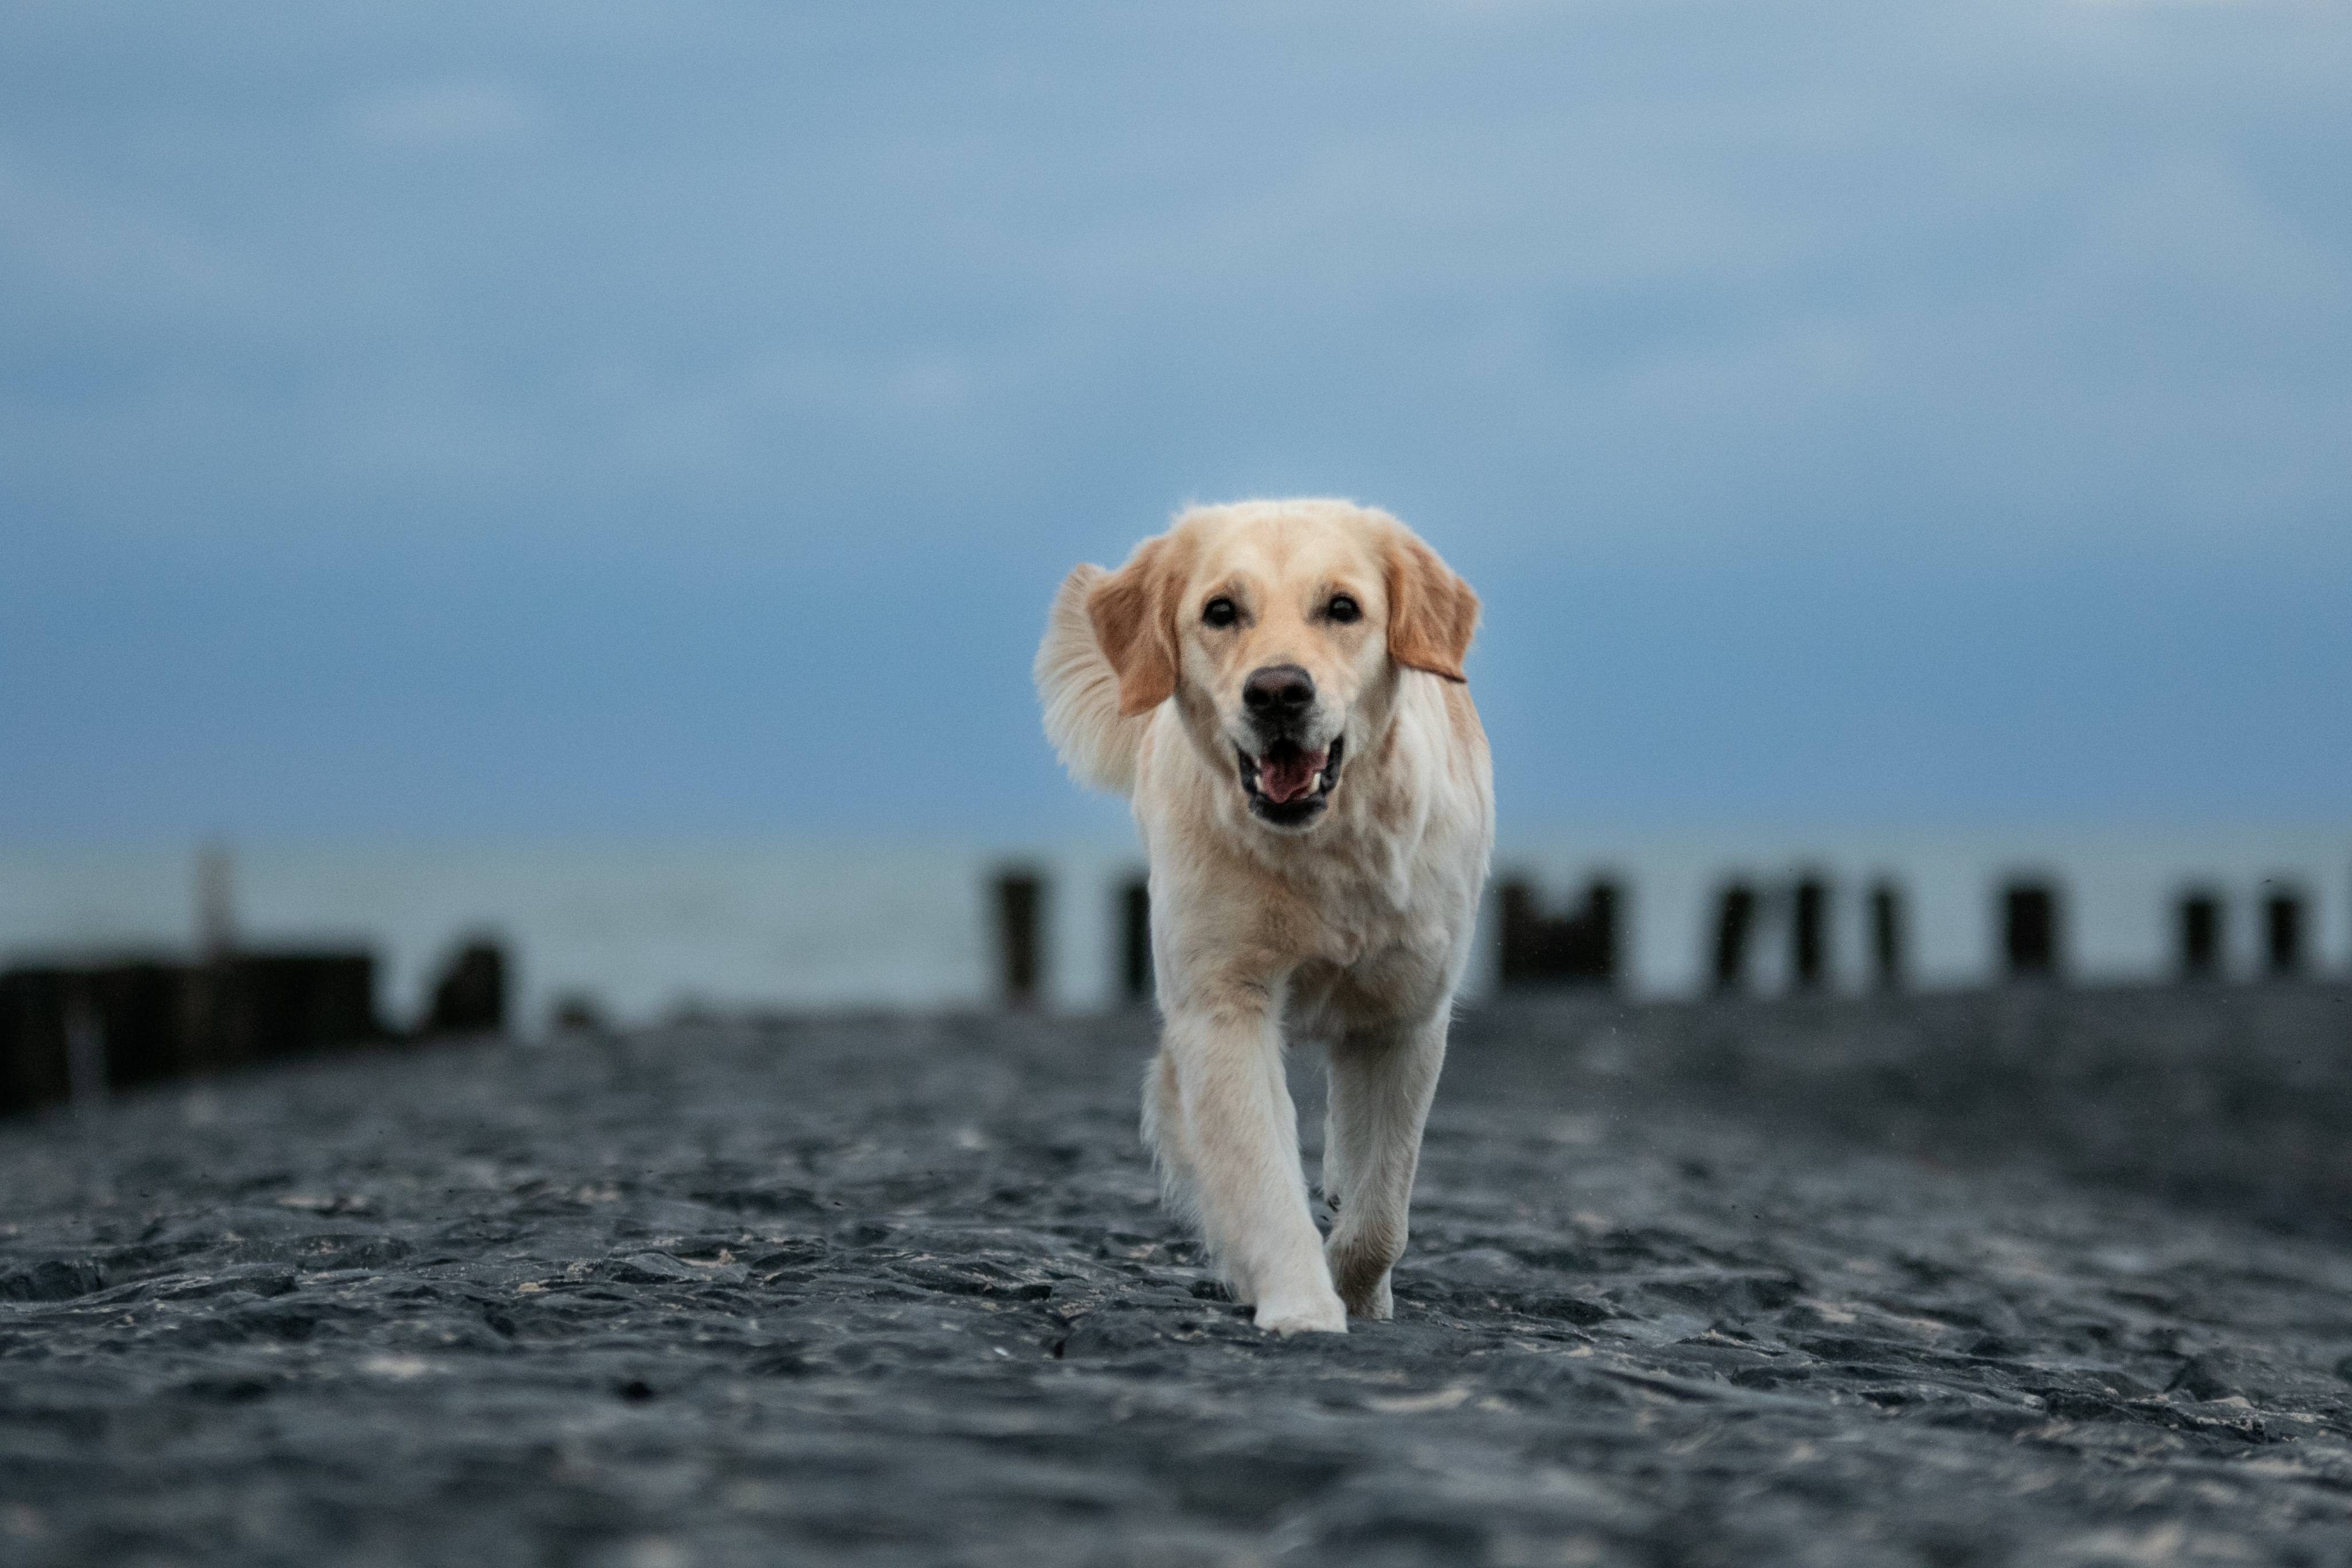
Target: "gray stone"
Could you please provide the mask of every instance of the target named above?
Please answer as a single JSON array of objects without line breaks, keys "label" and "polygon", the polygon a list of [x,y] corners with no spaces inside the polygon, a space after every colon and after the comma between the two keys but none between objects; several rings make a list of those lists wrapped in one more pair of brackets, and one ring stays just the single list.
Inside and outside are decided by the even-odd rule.
[{"label": "gray stone", "polygon": [[[1583,1001],[1496,1007],[1465,1018],[1432,1124],[1394,1321],[1275,1342],[1216,1289],[1190,1237],[1163,1215],[1134,1126],[1150,1020],[946,1019],[727,1026],[291,1065],[219,1080],[194,1119],[179,1095],[123,1095],[101,1116],[0,1124],[0,1559],[37,1568],[96,1562],[1072,1564],[1120,1562],[2017,1564],[2152,1561],[2351,1564],[2352,1255],[2325,1215],[2336,1168],[2319,1144],[2262,1135],[2305,1112],[2245,1088],[2246,1061],[2302,1060],[2315,1117],[2333,1103],[2343,1008],[2315,988],[2153,1003],[2137,994],[1632,1009]],[[1320,1108],[1305,1074],[1295,1080],[1311,1161]],[[2115,1132],[2119,1105],[2167,1133],[2135,1143]],[[2156,1041],[2137,1079],[2118,1065],[2133,1037]]]}]

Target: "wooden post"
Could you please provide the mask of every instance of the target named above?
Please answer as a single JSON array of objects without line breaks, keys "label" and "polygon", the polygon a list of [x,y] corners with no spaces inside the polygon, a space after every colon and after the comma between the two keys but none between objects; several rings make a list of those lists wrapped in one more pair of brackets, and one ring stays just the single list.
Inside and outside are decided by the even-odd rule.
[{"label": "wooden post", "polygon": [[1900,889],[1891,880],[1883,879],[1874,884],[1870,892],[1871,939],[1874,984],[1882,992],[1900,991],[1905,984],[1907,959]]},{"label": "wooden post", "polygon": [[369,952],[247,952],[209,968],[217,980],[218,1033],[214,1046],[215,1066],[269,1059],[330,1047],[356,1045],[382,1035],[374,1008],[374,959]]},{"label": "wooden post", "polygon": [[1713,955],[1713,984],[1717,993],[1737,993],[1746,987],[1748,944],[1756,919],[1758,897],[1753,886],[1737,879],[1724,887],[1718,897]]},{"label": "wooden post", "polygon": [[0,976],[0,1111],[22,1111],[68,1099],[72,1086],[65,1025],[68,1010],[68,973],[61,968],[22,968]]},{"label": "wooden post", "polygon": [[2264,901],[2265,972],[2273,978],[2292,978],[2303,973],[2305,964],[2305,901],[2298,892],[2284,890],[2271,893]]},{"label": "wooden post", "polygon": [[1519,879],[1504,883],[1499,889],[1502,919],[1501,983],[1507,985],[1549,983],[1614,987],[1618,974],[1619,885],[1601,877],[1589,883],[1581,909],[1569,916],[1552,917],[1542,914],[1532,886]]},{"label": "wooden post", "polygon": [[95,970],[87,976],[88,992],[103,1041],[103,1081],[106,1089],[121,1089],[184,1075],[200,1063],[202,1042],[190,996],[202,986],[197,966],[155,962],[131,962]]},{"label": "wooden post", "polygon": [[1039,1001],[1043,967],[1042,918],[1045,888],[1041,878],[1032,872],[1009,872],[999,876],[994,886],[1000,980],[1004,1005],[1016,1008],[1033,1007]]},{"label": "wooden post", "polygon": [[507,964],[502,949],[495,942],[478,940],[466,944],[453,956],[435,987],[425,1031],[430,1034],[503,1034],[507,1025]]},{"label": "wooden post", "polygon": [[68,1100],[79,1115],[101,1107],[108,1097],[107,1074],[108,1040],[105,1021],[94,993],[94,975],[85,971],[71,973],[67,985],[63,1025]]},{"label": "wooden post", "polygon": [[1822,989],[1828,980],[1829,889],[1822,879],[1811,876],[1799,879],[1792,891],[1792,917],[1790,926],[1790,988],[1806,993]]},{"label": "wooden post", "polygon": [[2177,953],[2179,977],[2187,982],[2219,978],[2224,967],[2225,907],[2219,894],[2209,890],[2193,890],[2180,895],[2176,907]]},{"label": "wooden post", "polygon": [[2002,948],[2006,976],[2012,980],[2049,980],[2057,978],[2062,967],[2060,916],[2057,890],[2045,882],[2020,880],[2004,887],[2001,896]]},{"label": "wooden post", "polygon": [[1539,977],[1542,968],[1542,921],[1537,908],[1533,889],[1526,880],[1514,879],[1502,884],[1498,889],[1501,913],[1501,950],[1498,980],[1503,986],[1520,984]]},{"label": "wooden post", "polygon": [[1139,877],[1127,882],[1120,892],[1124,995],[1132,1004],[1149,1003],[1153,997],[1154,984],[1148,879]]},{"label": "wooden post", "polygon": [[1613,880],[1597,877],[1588,885],[1582,912],[1570,919],[1565,941],[1567,978],[1579,983],[1613,989],[1619,977],[1619,921],[1620,889]]}]

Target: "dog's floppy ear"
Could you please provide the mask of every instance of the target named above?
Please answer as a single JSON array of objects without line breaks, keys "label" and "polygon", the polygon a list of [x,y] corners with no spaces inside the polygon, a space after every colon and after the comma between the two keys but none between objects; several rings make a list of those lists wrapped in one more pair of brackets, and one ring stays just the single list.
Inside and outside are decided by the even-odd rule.
[{"label": "dog's floppy ear", "polygon": [[1477,623],[1480,604],[1475,592],[1419,540],[1401,531],[1390,542],[1386,570],[1389,613],[1387,637],[1391,656],[1401,665],[1433,674],[1456,683],[1467,683],[1462,665]]},{"label": "dog's floppy ear", "polygon": [[1092,589],[1086,606],[1099,646],[1119,678],[1119,715],[1127,718],[1148,712],[1174,693],[1178,671],[1174,618],[1174,552],[1165,536],[1143,542],[1122,568]]}]

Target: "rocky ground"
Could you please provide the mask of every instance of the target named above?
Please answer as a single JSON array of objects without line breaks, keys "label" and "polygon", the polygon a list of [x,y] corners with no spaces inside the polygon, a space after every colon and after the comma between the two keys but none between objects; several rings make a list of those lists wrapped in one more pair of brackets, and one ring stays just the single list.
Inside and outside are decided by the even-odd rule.
[{"label": "rocky ground", "polygon": [[1568,1000],[1492,1008],[1465,1020],[1432,1126],[1395,1322],[1278,1343],[1222,1299],[1157,1205],[1133,1126],[1150,1021],[789,1021],[347,1058],[212,1081],[0,1130],[0,1560],[15,1564],[1406,1563],[1727,1564],[2352,1563],[2352,1271],[2332,1152],[2352,1049],[2343,988],[1621,1008]]}]

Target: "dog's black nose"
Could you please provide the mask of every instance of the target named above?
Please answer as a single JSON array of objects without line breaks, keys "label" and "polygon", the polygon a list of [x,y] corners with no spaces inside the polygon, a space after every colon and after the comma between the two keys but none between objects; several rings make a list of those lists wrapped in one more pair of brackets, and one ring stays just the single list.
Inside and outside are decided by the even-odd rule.
[{"label": "dog's black nose", "polygon": [[1307,671],[1293,664],[1261,668],[1247,677],[1243,690],[1243,701],[1254,719],[1264,721],[1286,720],[1298,716],[1315,700],[1315,686]]}]

